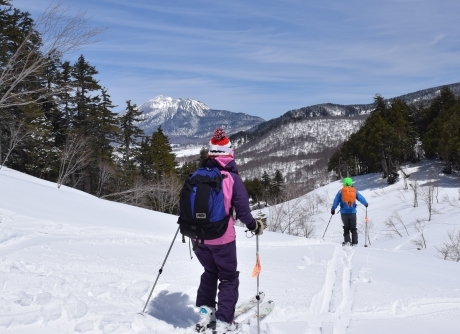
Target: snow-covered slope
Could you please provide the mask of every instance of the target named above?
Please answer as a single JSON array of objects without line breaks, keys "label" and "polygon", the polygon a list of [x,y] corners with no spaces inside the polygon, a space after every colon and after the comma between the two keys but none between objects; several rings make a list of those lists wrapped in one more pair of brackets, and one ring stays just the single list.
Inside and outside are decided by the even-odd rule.
[{"label": "snow-covered slope", "polygon": [[[196,259],[190,259],[188,245],[176,239],[149,305],[147,318],[137,314],[143,307],[177,229],[176,217],[99,199],[81,192],[31,177],[4,167],[0,173],[0,333],[190,333],[189,327],[197,318],[193,305],[202,269]],[[333,216],[323,242],[322,236],[330,216],[330,201],[341,185],[337,182],[321,188],[301,199],[306,207],[311,207],[311,196],[328,197],[328,201],[316,207],[310,218],[317,224],[315,238],[306,239],[268,231],[260,237],[260,252],[262,268],[260,287],[276,304],[274,312],[261,323],[262,333],[352,333],[356,334],[419,333],[457,333],[460,307],[459,263],[437,259],[435,247],[440,245],[448,230],[460,228],[456,178],[440,177],[439,202],[434,205],[437,212],[426,226],[427,249],[419,250],[410,242],[420,236],[413,227],[416,220],[428,217],[425,203],[419,198],[419,207],[413,208],[411,190],[403,190],[402,181],[389,187],[376,174],[356,178],[355,185],[369,201],[368,215],[374,226],[371,230],[371,247],[364,248],[361,234],[360,246],[352,249],[341,247],[341,225],[339,216]],[[255,238],[246,238],[243,227],[236,227],[240,280],[240,300],[255,293],[256,281],[251,275],[255,260]],[[383,223],[396,210],[408,229],[409,236],[399,227],[403,236],[387,236]],[[407,171],[422,186],[433,173],[433,164],[412,165]],[[364,222],[364,208],[360,205],[358,216],[360,222]],[[246,329],[246,333],[256,333],[255,324]]]},{"label": "snow-covered slope", "polygon": [[[240,165],[240,170],[243,177],[247,178],[262,177],[264,170],[273,173],[276,169],[280,170],[288,183],[295,183],[308,184],[308,189],[325,183],[324,175],[326,171],[328,160],[337,149],[342,142],[359,129],[375,106],[371,104],[344,105],[328,103],[324,103],[288,111],[279,117],[266,121],[247,131],[235,134],[230,137],[236,148],[236,157]],[[441,87],[434,87],[385,100],[388,104],[395,99],[400,99],[409,104],[428,104],[439,94]],[[460,95],[460,83],[448,85],[455,95]]]},{"label": "snow-covered slope", "polygon": [[275,170],[280,170],[285,178],[285,182],[290,184],[297,183],[305,183],[310,180],[318,186],[325,180],[317,175],[324,173],[329,158],[340,144],[361,127],[364,122],[364,117],[347,118],[343,117],[326,117],[324,118],[306,118],[298,121],[279,125],[259,138],[237,148],[235,158],[239,166],[240,173],[243,178],[260,178],[266,170],[272,177]]},{"label": "snow-covered slope", "polygon": [[214,110],[203,103],[192,99],[187,99],[173,98],[160,95],[138,106],[138,110],[142,112],[142,121],[137,124],[146,134],[150,134],[155,131],[161,125],[163,130],[170,138],[172,143],[185,144],[192,142],[206,143],[209,139],[217,126],[223,127],[229,135],[237,132],[246,130],[264,121],[262,118],[242,113],[237,113],[221,110]]}]

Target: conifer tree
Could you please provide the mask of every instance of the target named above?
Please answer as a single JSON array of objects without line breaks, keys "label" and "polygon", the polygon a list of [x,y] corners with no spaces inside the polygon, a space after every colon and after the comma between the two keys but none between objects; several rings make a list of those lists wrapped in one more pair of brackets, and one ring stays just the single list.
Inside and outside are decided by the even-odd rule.
[{"label": "conifer tree", "polygon": [[248,179],[243,182],[250,198],[255,202],[259,203],[262,198],[263,194],[263,187],[261,181],[256,176],[253,180]]},{"label": "conifer tree", "polygon": [[200,151],[199,162],[200,165],[207,159],[208,149],[207,147],[203,146]]},{"label": "conifer tree", "polygon": [[136,122],[139,122],[141,119],[142,112],[138,111],[136,105],[131,105],[131,101],[129,99],[127,102],[127,107],[123,115],[119,119],[119,124],[121,136],[121,144],[119,150],[123,157],[122,161],[125,166],[129,164],[136,155],[136,149],[138,141],[144,134],[143,130],[136,126]]},{"label": "conifer tree", "polygon": [[152,134],[150,147],[152,154],[152,171],[154,179],[158,179],[165,175],[171,175],[175,173],[175,169],[177,164],[175,161],[175,155],[172,151],[172,148],[170,144],[169,139],[164,133],[161,126]]},{"label": "conifer tree", "polygon": [[267,200],[271,195],[271,187],[272,181],[270,177],[266,171],[264,171],[261,182],[263,191],[263,197],[265,202],[269,202]]},{"label": "conifer tree", "polygon": [[113,148],[112,144],[119,140],[120,133],[120,129],[118,126],[117,114],[110,110],[115,107],[112,102],[106,88],[102,88],[100,100],[96,107],[91,109],[89,123],[91,127],[91,137],[94,138],[93,143],[97,158],[107,162],[113,160]]},{"label": "conifer tree", "polygon": [[118,139],[120,130],[118,127],[118,121],[115,114],[110,109],[114,107],[106,89],[102,87],[101,92],[100,100],[97,105],[90,108],[87,119],[84,124],[88,127],[85,131],[86,135],[91,138],[90,145],[91,149],[90,162],[86,168],[89,178],[86,182],[89,182],[87,190],[94,194],[97,192],[97,185],[100,184],[101,169],[115,169],[114,162],[113,145]]},{"label": "conifer tree", "polygon": [[76,104],[75,95],[73,94],[75,89],[75,80],[72,76],[72,67],[69,61],[65,61],[60,64],[60,68],[56,80],[56,84],[62,88],[59,91],[56,95],[56,99],[58,103],[59,108],[63,116],[66,129],[69,129],[74,120],[75,114],[75,110],[72,106]]},{"label": "conifer tree", "polygon": [[454,96],[452,92],[446,87],[442,89],[440,94],[425,111],[425,115],[424,119],[426,123],[426,130],[422,136],[423,147],[427,156],[431,158],[441,157],[445,164],[444,172],[450,175],[453,171],[453,165],[459,167],[460,161],[460,100]]},{"label": "conifer tree", "polygon": [[261,182],[259,178],[255,177],[252,182],[253,190],[253,197],[256,202],[259,203],[262,198],[263,192],[263,187]]},{"label": "conifer tree", "polygon": [[76,94],[75,97],[75,113],[74,126],[77,128],[83,128],[87,133],[91,127],[90,120],[91,122],[91,114],[100,101],[100,97],[97,95],[91,95],[92,92],[98,91],[102,88],[94,77],[98,72],[95,67],[90,65],[86,60],[84,56],[81,55],[71,69],[71,74],[75,81]]},{"label": "conifer tree", "polygon": [[456,105],[458,100],[450,89],[446,86],[441,89],[440,93],[431,103],[429,107],[424,110],[421,122],[421,132],[424,133],[428,130],[428,127],[442,112],[447,110]]},{"label": "conifer tree", "polygon": [[136,161],[137,161],[140,174],[146,179],[151,179],[151,175],[152,173],[151,169],[152,161],[152,156],[150,148],[150,140],[149,136],[145,136],[147,137],[142,138],[140,143],[139,146],[138,153],[136,157]]},{"label": "conifer tree", "polygon": [[277,169],[275,172],[274,178],[273,178],[271,186],[271,192],[273,197],[277,198],[280,196],[283,190],[284,184],[284,178],[280,170]]},{"label": "conifer tree", "polygon": [[60,74],[59,69],[59,62],[57,61],[55,62],[50,62],[46,68],[43,74],[42,84],[46,86],[47,93],[40,102],[42,109],[47,120],[51,123],[55,140],[63,135],[65,122],[64,121],[63,116],[58,107],[55,97],[52,96],[53,87],[59,84],[58,78]]}]

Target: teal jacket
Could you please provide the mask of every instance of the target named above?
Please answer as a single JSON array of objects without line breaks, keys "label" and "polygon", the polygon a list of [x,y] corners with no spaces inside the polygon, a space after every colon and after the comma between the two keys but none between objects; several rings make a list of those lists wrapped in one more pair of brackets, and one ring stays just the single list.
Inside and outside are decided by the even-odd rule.
[{"label": "teal jacket", "polygon": [[[334,202],[333,200],[332,210],[335,210],[340,203],[340,213],[343,214],[356,214],[356,200],[350,208],[346,203],[345,204],[342,200],[342,190],[339,190],[339,191],[335,197]],[[365,198],[357,191],[356,192],[356,199],[361,203],[366,206],[368,205],[368,204]]]}]

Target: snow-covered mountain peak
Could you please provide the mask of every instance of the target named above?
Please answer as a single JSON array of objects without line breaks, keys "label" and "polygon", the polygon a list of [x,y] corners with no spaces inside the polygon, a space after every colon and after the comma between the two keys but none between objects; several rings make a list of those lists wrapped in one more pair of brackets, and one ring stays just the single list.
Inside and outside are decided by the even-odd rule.
[{"label": "snow-covered mountain peak", "polygon": [[208,106],[201,102],[196,100],[190,99],[173,98],[167,96],[159,95],[149,100],[139,106],[138,110],[142,111],[144,115],[144,119],[148,119],[154,117],[158,115],[163,115],[165,120],[170,119],[176,115],[180,111],[184,112],[191,115],[201,117],[205,116],[205,111],[209,111],[211,109]]}]

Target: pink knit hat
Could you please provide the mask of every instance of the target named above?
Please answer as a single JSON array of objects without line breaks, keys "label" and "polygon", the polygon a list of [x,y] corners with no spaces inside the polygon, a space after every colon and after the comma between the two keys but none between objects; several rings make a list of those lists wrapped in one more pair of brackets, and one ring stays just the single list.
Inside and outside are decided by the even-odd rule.
[{"label": "pink knit hat", "polygon": [[229,155],[233,157],[234,155],[234,151],[232,150],[232,146],[230,141],[222,128],[217,128],[214,132],[213,136],[210,141],[208,156],[224,156]]}]

